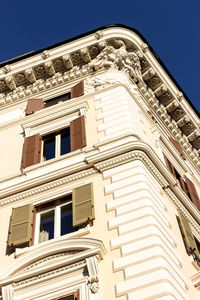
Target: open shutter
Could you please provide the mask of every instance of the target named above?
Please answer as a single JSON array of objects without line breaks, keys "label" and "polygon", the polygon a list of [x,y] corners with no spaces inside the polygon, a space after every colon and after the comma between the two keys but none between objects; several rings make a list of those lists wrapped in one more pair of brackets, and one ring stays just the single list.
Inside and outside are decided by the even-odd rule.
[{"label": "open shutter", "polygon": [[28,115],[32,114],[37,111],[44,108],[44,99],[29,99],[27,105],[26,111],[26,115]]},{"label": "open shutter", "polygon": [[200,209],[200,200],[197,193],[195,186],[186,176],[184,176],[186,183],[188,189],[189,195],[192,201],[197,208],[199,211]]},{"label": "open shutter", "polygon": [[93,192],[93,188],[92,183],[81,186],[74,189],[72,193],[73,213],[73,226],[76,227],[88,223],[94,219],[94,209]]},{"label": "open shutter", "polygon": [[81,148],[86,146],[86,141],[85,124],[85,120],[84,116],[82,116],[76,119],[71,122],[70,123],[70,137],[71,151],[73,151]]},{"label": "open shutter", "polygon": [[79,82],[78,84],[71,88],[71,98],[74,98],[79,97],[83,95],[84,95],[84,81]]},{"label": "open shutter", "polygon": [[29,244],[32,238],[32,232],[33,212],[33,206],[31,205],[26,205],[20,207],[14,208],[13,207],[12,212],[8,242],[8,246],[12,246],[16,247],[25,244]]},{"label": "open shutter", "polygon": [[167,167],[170,172],[176,177],[175,170],[174,171],[174,166],[172,164],[165,155],[164,152],[163,154],[165,161]]},{"label": "open shutter", "polygon": [[179,220],[181,228],[180,227],[181,231],[183,237],[184,243],[188,254],[190,255],[193,253],[195,253],[195,255],[200,262],[200,257],[196,243],[190,227],[190,225],[187,220],[179,210],[178,212],[179,216]]},{"label": "open shutter", "polygon": [[22,164],[22,168],[25,168],[34,164],[36,164],[40,162],[41,143],[41,138],[39,134],[33,136],[25,138],[23,149]]},{"label": "open shutter", "polygon": [[186,158],[181,145],[175,140],[171,137],[169,137],[170,142],[171,142],[179,153],[183,159],[187,159]]}]

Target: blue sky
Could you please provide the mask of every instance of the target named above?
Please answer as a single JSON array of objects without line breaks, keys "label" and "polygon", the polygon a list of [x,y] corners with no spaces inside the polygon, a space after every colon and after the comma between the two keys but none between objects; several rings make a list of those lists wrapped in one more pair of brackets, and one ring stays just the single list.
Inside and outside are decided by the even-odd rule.
[{"label": "blue sky", "polygon": [[147,40],[176,80],[190,99],[200,113],[200,98],[199,93],[200,79],[199,73],[200,63],[198,57],[200,50],[200,0],[136,0],[109,0],[93,1],[89,0],[79,1],[62,0],[52,1],[53,0],[17,1],[1,1],[0,25],[1,31],[0,56],[0,62],[7,60],[31,51],[40,49],[50,45],[86,32],[105,25],[118,23],[130,26],[140,31]]}]

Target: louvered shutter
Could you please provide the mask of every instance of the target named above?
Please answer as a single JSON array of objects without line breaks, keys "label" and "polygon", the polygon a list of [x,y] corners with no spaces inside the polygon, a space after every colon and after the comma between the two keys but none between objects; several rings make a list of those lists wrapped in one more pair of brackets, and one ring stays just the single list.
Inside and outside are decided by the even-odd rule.
[{"label": "louvered shutter", "polygon": [[16,247],[25,244],[29,244],[32,239],[32,234],[33,210],[33,206],[31,205],[26,205],[20,207],[14,208],[13,207],[12,212],[8,242],[8,246],[12,246]]},{"label": "louvered shutter", "polygon": [[175,140],[171,137],[169,137],[170,142],[171,142],[179,153],[183,159],[187,159],[186,158],[181,145]]},{"label": "louvered shutter", "polygon": [[73,226],[76,227],[88,223],[94,219],[94,207],[93,192],[93,188],[92,183],[75,188],[72,193],[73,215]]},{"label": "louvered shutter", "polygon": [[85,124],[85,120],[84,116],[82,116],[74,120],[70,123],[70,137],[71,151],[73,151],[81,148],[86,146],[86,139]]},{"label": "louvered shutter", "polygon": [[197,258],[200,260],[200,256],[198,250],[194,237],[191,230],[190,225],[187,220],[180,211],[178,211],[180,224],[184,242],[186,247],[187,252],[190,256],[191,255],[193,251],[194,252]]},{"label": "louvered shutter", "polygon": [[41,143],[41,140],[42,142],[40,135],[38,134],[33,136],[25,138],[23,149],[22,164],[22,168],[25,168],[32,165],[36,164],[40,162]]},{"label": "louvered shutter", "polygon": [[170,172],[176,177],[175,170],[174,171],[174,166],[172,164],[165,155],[164,152],[163,154],[165,161],[167,167]]},{"label": "louvered shutter", "polygon": [[79,97],[83,95],[84,95],[84,81],[79,82],[78,84],[71,88],[71,98],[74,98]]},{"label": "louvered shutter", "polygon": [[200,200],[197,193],[195,186],[186,176],[184,176],[186,183],[189,193],[191,199],[194,204],[197,208],[199,211],[200,209]]},{"label": "louvered shutter", "polygon": [[27,104],[26,115],[29,115],[34,113],[35,112],[44,108],[44,99],[29,99]]}]

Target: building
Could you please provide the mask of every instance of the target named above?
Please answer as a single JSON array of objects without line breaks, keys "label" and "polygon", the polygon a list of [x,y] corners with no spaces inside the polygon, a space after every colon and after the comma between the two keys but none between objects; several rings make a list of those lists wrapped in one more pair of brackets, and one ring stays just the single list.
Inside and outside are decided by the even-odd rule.
[{"label": "building", "polygon": [[126,300],[158,299],[165,300],[198,300],[200,296],[200,201],[200,146],[199,115],[186,96],[143,37],[136,30],[120,25],[104,27],[71,40],[66,41],[0,64],[0,135],[1,139],[0,156],[0,216],[1,224],[0,247],[0,284],[2,300],[78,300]]}]

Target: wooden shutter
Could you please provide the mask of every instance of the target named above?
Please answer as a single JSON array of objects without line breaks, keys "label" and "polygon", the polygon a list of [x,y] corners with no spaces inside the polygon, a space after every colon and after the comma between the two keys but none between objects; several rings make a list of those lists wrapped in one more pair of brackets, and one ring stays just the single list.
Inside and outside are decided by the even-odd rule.
[{"label": "wooden shutter", "polygon": [[189,222],[187,220],[180,211],[178,211],[179,217],[179,223],[185,246],[188,254],[191,255],[193,251],[193,254],[194,252],[196,256],[200,261],[200,256],[198,250],[195,240],[195,239],[192,233]]},{"label": "wooden shutter", "polygon": [[84,81],[79,82],[78,84],[71,88],[71,98],[74,98],[79,97],[83,95],[84,95]]},{"label": "wooden shutter", "polygon": [[26,205],[20,207],[14,208],[13,207],[12,212],[8,242],[8,246],[12,246],[16,247],[25,244],[29,244],[32,239],[32,232],[33,212],[33,206],[31,205]]},{"label": "wooden shutter", "polygon": [[167,167],[170,172],[176,177],[174,166],[172,164],[165,155],[164,152],[163,154],[165,161]]},{"label": "wooden shutter", "polygon": [[26,111],[26,115],[28,115],[32,114],[37,111],[44,108],[44,99],[29,99],[27,105]]},{"label": "wooden shutter", "polygon": [[185,161],[186,158],[181,145],[175,140],[171,137],[169,137],[170,142],[172,143],[181,156]]},{"label": "wooden shutter", "polygon": [[76,227],[88,223],[94,219],[94,209],[93,192],[93,188],[92,183],[81,186],[74,189],[72,193],[73,215],[73,226]]},{"label": "wooden shutter", "polygon": [[41,142],[42,141],[40,135],[38,134],[30,137],[27,137],[24,142],[22,160],[22,168],[25,168],[34,164],[36,164],[40,162]]},{"label": "wooden shutter", "polygon": [[70,123],[70,137],[71,151],[73,151],[81,148],[85,146],[86,146],[86,139],[85,124],[85,120],[84,116],[82,116],[76,119],[71,122]]},{"label": "wooden shutter", "polygon": [[186,176],[184,176],[186,183],[188,189],[189,195],[192,201],[197,208],[199,211],[200,209],[200,200],[197,193],[195,186]]}]

